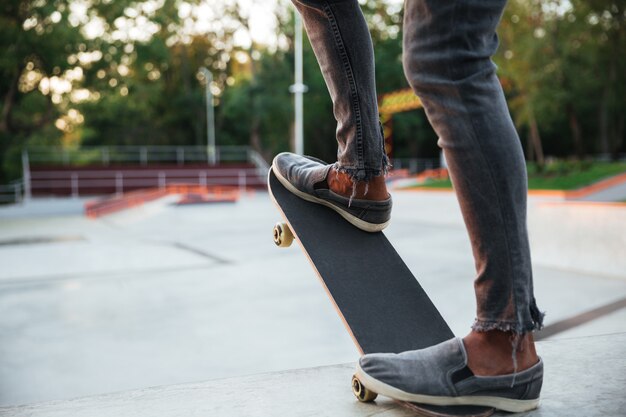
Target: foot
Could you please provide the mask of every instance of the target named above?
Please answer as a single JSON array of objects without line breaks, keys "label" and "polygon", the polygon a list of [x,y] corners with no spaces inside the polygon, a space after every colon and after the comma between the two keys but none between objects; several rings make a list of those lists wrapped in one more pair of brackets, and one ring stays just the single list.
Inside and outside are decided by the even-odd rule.
[{"label": "foot", "polygon": [[[493,330],[492,331],[480,332],[473,331],[462,340],[467,353],[468,359],[468,366],[476,376],[493,376],[510,374],[528,369],[537,363],[539,359],[536,352],[532,333],[528,333],[515,340],[512,333]],[[512,359],[514,342],[516,344],[515,355],[516,359],[515,364]]]},{"label": "foot", "polygon": [[371,391],[399,400],[437,405],[474,405],[491,407],[510,412],[523,412],[531,410],[538,406],[543,377],[543,363],[539,357],[538,362],[523,371],[493,376],[476,376],[468,365],[468,354],[461,338],[454,338],[429,348],[395,354],[370,354],[362,356],[357,367],[356,375],[364,386]]},{"label": "foot", "polygon": [[385,198],[378,200],[383,192],[380,183],[383,177],[376,177],[372,182],[372,194],[365,188],[364,184],[357,184],[356,194],[352,197],[352,182],[346,174],[337,172],[334,167],[318,159],[290,153],[281,153],[274,158],[272,169],[278,180],[291,192],[303,199],[330,207],[359,229],[369,232],[377,232],[383,229],[389,224],[392,204],[391,198],[384,189]]},{"label": "foot", "polygon": [[357,183],[355,187],[353,182],[348,174],[343,172],[338,172],[332,165],[328,172],[326,180],[329,189],[335,193],[344,197],[377,201],[385,201],[391,197],[387,191],[384,176],[374,176],[368,183],[362,182]]}]

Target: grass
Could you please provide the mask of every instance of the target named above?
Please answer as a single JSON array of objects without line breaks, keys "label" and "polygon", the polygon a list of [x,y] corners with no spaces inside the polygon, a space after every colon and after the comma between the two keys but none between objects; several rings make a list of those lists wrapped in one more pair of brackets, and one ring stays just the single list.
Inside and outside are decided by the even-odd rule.
[{"label": "grass", "polygon": [[543,172],[538,172],[533,165],[529,165],[529,189],[537,189],[574,190],[594,183],[603,179],[622,173],[626,172],[626,163],[570,163],[556,162],[546,166]]},{"label": "grass", "polygon": [[[528,163],[528,181],[529,189],[536,190],[574,190],[589,185],[606,178],[622,173],[626,172],[626,163],[582,162],[556,161],[546,165],[543,170],[539,170],[535,164]],[[452,188],[451,180],[448,179],[444,180],[433,180],[421,186],[427,188],[437,188],[441,189]]]},{"label": "grass", "polygon": [[440,180],[431,180],[419,186],[419,188],[425,188],[444,189],[448,189],[452,188],[451,180],[447,179],[442,179]]}]

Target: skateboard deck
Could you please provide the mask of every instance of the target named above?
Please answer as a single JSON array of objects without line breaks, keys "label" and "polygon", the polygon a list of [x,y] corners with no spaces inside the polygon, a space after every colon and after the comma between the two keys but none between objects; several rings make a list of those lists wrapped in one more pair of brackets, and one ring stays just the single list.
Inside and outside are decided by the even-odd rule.
[{"label": "skateboard deck", "polygon": [[[355,344],[361,353],[389,352],[394,353],[428,347],[452,338],[454,334],[428,296],[382,232],[369,233],[356,228],[328,207],[303,200],[286,189],[270,169],[268,176],[268,189],[271,197],[286,222],[275,225],[274,240],[277,245],[288,246],[292,236],[300,244]],[[420,415],[432,417],[451,416],[490,416],[494,411],[493,407],[457,406],[446,407],[400,402]]]}]

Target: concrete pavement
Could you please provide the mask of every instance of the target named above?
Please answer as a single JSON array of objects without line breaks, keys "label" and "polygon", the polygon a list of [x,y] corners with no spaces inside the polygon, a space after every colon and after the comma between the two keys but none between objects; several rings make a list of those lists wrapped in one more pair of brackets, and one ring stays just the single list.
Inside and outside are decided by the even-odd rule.
[{"label": "concrete pavement", "polygon": [[[271,240],[272,226],[279,218],[266,193],[257,193],[232,204],[179,207],[162,200],[97,220],[89,220],[80,215],[80,203],[54,200],[38,207],[28,206],[24,210],[0,208],[0,403],[0,407],[58,400],[157,386],[351,362],[358,354],[303,254],[296,246],[286,250],[276,249]],[[431,296],[456,334],[465,335],[474,316],[473,263],[466,233],[453,193],[396,193],[394,219],[386,234]],[[546,311],[549,325],[626,297],[626,276],[565,269],[537,261],[535,265],[536,292],[540,307]],[[626,332],[624,308],[553,337],[557,338]],[[550,222],[531,223],[531,238],[536,235],[535,223],[543,228],[558,227],[559,216],[554,216]],[[540,201],[531,198],[530,217],[538,213],[533,207]],[[52,214],[46,214],[46,205],[52,208]]]},{"label": "concrete pavement", "polygon": [[[351,393],[350,380],[356,365],[346,364],[214,380],[206,382],[157,387],[89,397],[68,401],[61,401],[11,408],[0,408],[0,416],[23,417],[104,417],[115,416],[138,417],[175,417],[210,416],[215,417],[318,416],[364,417],[369,416],[403,417],[416,416],[413,412],[386,398],[380,397],[373,403],[359,403]],[[600,417],[625,415],[626,399],[623,394],[626,383],[626,333],[610,335],[539,342],[537,348],[545,363],[545,375],[540,407],[532,412],[515,414],[496,412],[495,416],[557,417],[570,416]]]}]

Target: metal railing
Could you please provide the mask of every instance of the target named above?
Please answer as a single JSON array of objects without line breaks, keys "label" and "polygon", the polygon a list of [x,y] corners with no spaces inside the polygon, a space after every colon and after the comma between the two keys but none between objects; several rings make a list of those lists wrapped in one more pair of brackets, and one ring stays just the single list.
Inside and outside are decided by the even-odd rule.
[{"label": "metal railing", "polygon": [[23,181],[19,180],[11,183],[7,185],[0,185],[0,203],[19,203],[23,200],[24,192],[24,186]]},{"label": "metal railing", "polygon": [[121,194],[127,191],[145,188],[156,188],[163,189],[169,184],[176,183],[195,184],[201,186],[217,185],[238,186],[242,191],[250,187],[259,187],[265,184],[264,177],[260,177],[256,168],[227,168],[223,169],[188,169],[166,170],[151,169],[138,171],[119,169],[108,170],[44,171],[36,170],[31,172],[30,188],[33,195],[50,194],[62,194],[74,197],[112,193]]},{"label": "metal railing", "polygon": [[[258,152],[246,146],[223,146],[215,148],[215,165],[205,146],[104,146],[102,147],[85,147],[73,150],[48,147],[32,147],[22,152],[23,178],[19,181],[8,185],[0,186],[0,202],[16,202],[29,199],[32,195],[53,194],[71,195],[77,197],[81,195],[112,192],[119,193],[132,189],[156,187],[161,189],[171,182],[195,184],[202,186],[211,185],[224,185],[237,186],[243,189],[249,186],[260,187],[269,168],[267,163]],[[250,169],[243,166],[229,168],[227,164],[238,162],[254,166]],[[216,164],[226,165],[226,168],[216,167]],[[107,168],[98,171],[99,166]]]},{"label": "metal railing", "polygon": [[435,169],[441,167],[441,163],[440,159],[434,158],[393,158],[392,160],[393,170],[407,169],[410,174],[416,174],[429,169]]},{"label": "metal railing", "polygon": [[248,161],[254,164],[259,172],[259,174],[265,175],[269,170],[270,166],[260,154],[256,151],[252,149],[248,148],[247,153]]},{"label": "metal railing", "polygon": [[604,162],[626,162],[626,153],[620,153],[615,157],[614,155],[606,153],[600,153],[593,156],[593,160],[595,161]]},{"label": "metal railing", "polygon": [[[67,195],[73,197],[100,195],[113,193],[119,195],[132,190],[152,188],[162,190],[173,184],[180,184],[197,185],[202,187],[213,186],[237,186],[242,193],[251,187],[257,188],[265,185],[265,176],[258,176],[258,169],[233,168],[231,169],[191,170],[184,169],[175,171],[155,170],[127,171],[121,170],[99,171],[95,170],[67,171],[31,171],[30,192],[34,195]],[[0,185],[0,203],[21,203],[25,197],[24,183],[20,180],[7,185]]]},{"label": "metal railing", "polygon": [[[185,183],[203,186],[212,185],[238,186],[242,191],[250,187],[259,187],[263,185],[269,165],[258,153],[248,147],[221,147],[218,153],[221,161],[244,162],[253,164],[255,168],[218,168],[190,166],[191,162],[197,162],[201,157],[206,159],[206,149],[198,147],[109,147],[89,148],[78,151],[64,151],[56,154],[48,148],[37,148],[29,150],[24,160],[26,165],[45,165],[50,169],[36,169],[25,172],[28,184],[21,180],[0,187],[0,202],[9,203],[17,203],[31,195],[58,194],[76,197],[112,193],[120,194],[126,191],[142,188],[163,188],[172,183]],[[397,158],[392,160],[394,169],[408,169],[411,174],[439,167],[440,161],[436,159]],[[107,170],[87,169],[80,169],[80,165],[88,165],[98,160]],[[170,170],[157,167],[150,169],[151,162],[163,163],[177,161]],[[110,166],[110,164],[130,163],[127,166]],[[53,166],[59,163],[63,169],[55,170]],[[132,166],[142,166],[140,170],[133,171]],[[76,171],[69,168],[76,166]]]},{"label": "metal railing", "polygon": [[[175,163],[179,165],[194,163],[211,163],[210,156],[205,146],[102,146],[100,147],[82,147],[78,149],[62,149],[47,147],[32,147],[27,150],[29,160],[32,165],[45,164],[68,166],[95,165],[134,164],[144,166],[156,163]],[[247,146],[222,146],[216,148],[216,163],[231,162],[246,162],[253,163],[260,168],[265,168],[267,164],[257,152]]]}]

